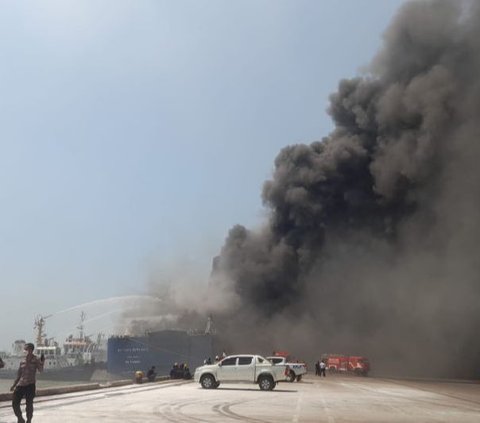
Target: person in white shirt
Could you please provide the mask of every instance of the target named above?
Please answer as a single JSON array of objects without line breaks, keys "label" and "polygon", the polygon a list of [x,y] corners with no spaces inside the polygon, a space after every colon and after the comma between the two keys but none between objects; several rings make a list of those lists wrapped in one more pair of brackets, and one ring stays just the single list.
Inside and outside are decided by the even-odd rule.
[{"label": "person in white shirt", "polygon": [[325,378],[326,376],[326,364],[324,360],[322,359],[320,363],[320,375],[319,375],[321,378],[322,374]]}]

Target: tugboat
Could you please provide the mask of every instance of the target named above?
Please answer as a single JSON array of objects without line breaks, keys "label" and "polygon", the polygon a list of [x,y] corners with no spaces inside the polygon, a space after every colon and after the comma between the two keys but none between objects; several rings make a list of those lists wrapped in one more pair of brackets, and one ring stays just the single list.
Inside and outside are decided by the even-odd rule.
[{"label": "tugboat", "polygon": [[84,324],[86,317],[86,315],[82,310],[80,318],[80,323],[77,328],[79,331],[79,335],[76,339],[72,335],[68,336],[63,345],[63,355],[67,360],[69,366],[77,366],[94,365],[97,363],[106,362],[106,350],[101,348],[102,344],[104,344],[104,335],[100,333],[97,336],[96,342],[92,340],[91,335],[85,335],[84,330]]},{"label": "tugboat", "polygon": [[[81,315],[79,328],[79,336],[75,339],[72,334],[66,339],[63,345],[63,350],[53,338],[47,338],[45,331],[45,320],[52,316],[36,316],[34,328],[36,331],[36,343],[35,354],[39,356],[44,353],[45,358],[44,371],[38,374],[38,379],[61,381],[89,381],[97,368],[104,366],[104,362],[106,357],[106,351],[101,348],[103,339],[103,335],[99,334],[96,342],[92,341],[91,337],[84,334],[84,322],[86,318],[86,314],[82,311]],[[20,362],[24,356],[23,352],[25,340],[16,340],[12,347],[12,354],[4,356],[3,359],[5,366],[0,373],[0,378],[14,378],[18,369]]]}]

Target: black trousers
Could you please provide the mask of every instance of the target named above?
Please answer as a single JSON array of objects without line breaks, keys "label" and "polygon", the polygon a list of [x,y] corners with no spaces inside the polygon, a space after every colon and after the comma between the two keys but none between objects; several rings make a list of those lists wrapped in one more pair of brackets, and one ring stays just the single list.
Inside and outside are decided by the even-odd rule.
[{"label": "black trousers", "polygon": [[26,414],[27,420],[31,420],[33,415],[33,401],[35,396],[36,388],[36,384],[31,384],[24,386],[17,386],[14,391],[12,401],[12,406],[15,416],[20,420],[22,417],[22,412],[20,406],[21,401],[25,396],[26,404]]},{"label": "black trousers", "polygon": [[321,368],[320,371],[320,376],[324,375],[322,376],[326,377],[326,370],[325,368]]}]

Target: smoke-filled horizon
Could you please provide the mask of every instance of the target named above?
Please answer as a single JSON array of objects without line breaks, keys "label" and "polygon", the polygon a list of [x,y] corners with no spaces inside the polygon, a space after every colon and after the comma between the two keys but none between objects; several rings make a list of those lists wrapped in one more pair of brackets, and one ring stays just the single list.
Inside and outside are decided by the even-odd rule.
[{"label": "smoke-filled horizon", "polygon": [[311,362],[323,353],[335,352],[368,356],[378,374],[423,375],[472,378],[478,376],[480,365],[480,341],[475,331],[480,315],[480,259],[477,248],[480,233],[480,2],[449,0],[416,0],[405,3],[385,32],[383,45],[364,75],[340,81],[337,92],[331,95],[329,110],[335,129],[321,141],[287,146],[276,156],[272,177],[263,184],[262,197],[268,217],[260,229],[249,229],[239,224],[231,228],[219,256],[215,258],[209,288],[204,296],[199,288],[184,280],[166,287],[152,281],[151,290],[164,299],[161,319],[142,318],[158,312],[141,310],[128,316],[139,331],[171,327],[202,327],[207,314],[212,314],[224,347],[230,352],[269,352],[279,348]]},{"label": "smoke-filled horizon", "polygon": [[307,359],[317,359],[322,352],[344,352],[368,355],[379,371],[466,377],[477,375],[480,368],[480,342],[475,330],[480,316],[479,285],[480,197],[480,5],[475,2],[459,2],[451,0],[411,1],[403,6],[385,33],[383,46],[365,75],[341,81],[337,92],[331,95],[329,112],[335,124],[334,131],[321,141],[284,147],[275,160],[273,175],[263,186],[262,198],[270,216],[261,230],[250,230],[240,225],[232,228],[215,263],[209,295],[209,306],[223,335],[237,352],[281,347]]}]

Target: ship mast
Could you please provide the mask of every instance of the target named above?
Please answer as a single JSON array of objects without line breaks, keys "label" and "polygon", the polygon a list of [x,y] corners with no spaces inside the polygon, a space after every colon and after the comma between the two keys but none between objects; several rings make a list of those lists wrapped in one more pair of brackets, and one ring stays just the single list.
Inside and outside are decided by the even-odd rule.
[{"label": "ship mast", "polygon": [[44,339],[46,338],[46,334],[44,333],[45,321],[48,318],[52,316],[53,315],[44,316],[38,315],[35,319],[34,328],[37,332],[36,338],[36,342],[37,346],[43,346],[44,344]]},{"label": "ship mast", "polygon": [[86,313],[83,311],[82,310],[80,317],[80,323],[78,327],[76,328],[79,330],[80,340],[84,341],[84,327],[83,323],[85,322],[86,318]]}]

